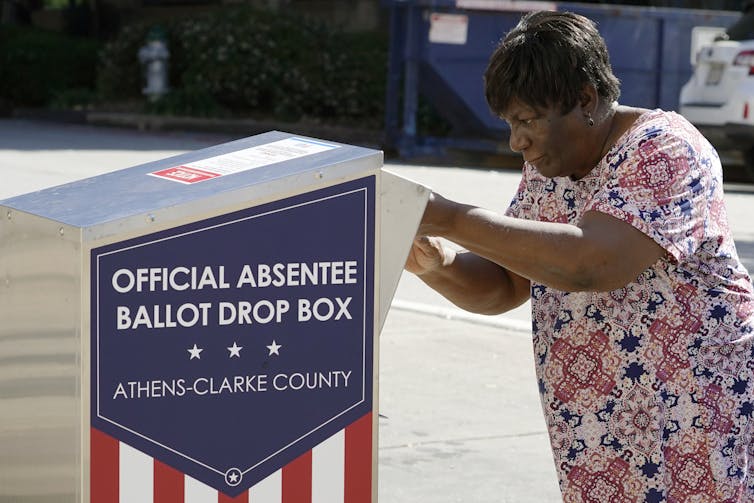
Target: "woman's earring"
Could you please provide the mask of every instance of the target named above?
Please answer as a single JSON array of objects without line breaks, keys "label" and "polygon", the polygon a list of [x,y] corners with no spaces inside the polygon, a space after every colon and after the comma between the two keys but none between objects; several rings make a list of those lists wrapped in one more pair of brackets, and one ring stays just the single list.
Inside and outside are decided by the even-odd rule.
[{"label": "woman's earring", "polygon": [[587,117],[588,117],[588,121],[587,121],[589,126],[592,127],[596,124],[595,123],[592,117],[591,118],[591,114],[588,114]]}]

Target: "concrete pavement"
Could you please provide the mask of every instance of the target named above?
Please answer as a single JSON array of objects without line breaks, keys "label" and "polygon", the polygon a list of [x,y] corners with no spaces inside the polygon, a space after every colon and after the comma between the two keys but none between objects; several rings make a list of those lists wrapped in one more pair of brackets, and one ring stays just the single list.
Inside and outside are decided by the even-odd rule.
[{"label": "concrete pavement", "polygon": [[[467,316],[411,276],[404,273],[381,337],[380,362],[379,501],[390,503],[428,502],[441,503],[557,502],[560,498],[535,382],[530,342],[528,304],[508,314],[492,317]],[[0,120],[0,199],[224,142],[241,136],[195,133],[161,133],[15,120]],[[517,172],[397,164],[389,163],[385,168],[424,184],[449,197],[503,211],[518,185]],[[748,217],[754,198],[749,192],[732,190],[728,194],[729,211],[740,250],[751,270],[754,265],[754,222]]]}]

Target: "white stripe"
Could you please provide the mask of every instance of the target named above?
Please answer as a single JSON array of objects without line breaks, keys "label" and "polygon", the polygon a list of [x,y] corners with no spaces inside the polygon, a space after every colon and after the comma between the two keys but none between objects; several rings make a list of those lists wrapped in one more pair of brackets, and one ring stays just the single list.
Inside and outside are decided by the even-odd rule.
[{"label": "white stripe", "polygon": [[154,477],[153,459],[149,456],[126,444],[121,442],[119,446],[119,475],[120,479],[119,488],[119,499],[120,503],[153,503]]},{"label": "white stripe", "polygon": [[344,499],[345,465],[345,430],[342,430],[312,449],[312,503],[343,503]]},{"label": "white stripe", "polygon": [[515,333],[515,335],[522,335],[531,339],[532,331],[531,321],[512,318],[506,315],[490,316],[471,313],[456,308],[452,308],[398,299],[394,299],[391,305],[391,309],[414,312],[431,315],[452,320],[459,320],[482,325],[501,328]]},{"label": "white stripe", "polygon": [[215,489],[200,482],[185,474],[184,481],[184,503],[217,503],[218,499],[218,493]]},{"label": "white stripe", "polygon": [[250,502],[255,503],[282,503],[282,470],[278,470],[267,477],[250,488],[249,495]]}]

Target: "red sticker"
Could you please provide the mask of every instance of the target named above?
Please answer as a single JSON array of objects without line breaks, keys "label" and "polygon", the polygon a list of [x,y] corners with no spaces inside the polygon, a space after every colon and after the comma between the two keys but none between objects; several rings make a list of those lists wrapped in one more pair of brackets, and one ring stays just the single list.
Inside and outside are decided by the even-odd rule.
[{"label": "red sticker", "polygon": [[151,173],[150,174],[154,176],[187,184],[196,183],[220,176],[220,174],[201,170],[184,166],[178,166]]}]

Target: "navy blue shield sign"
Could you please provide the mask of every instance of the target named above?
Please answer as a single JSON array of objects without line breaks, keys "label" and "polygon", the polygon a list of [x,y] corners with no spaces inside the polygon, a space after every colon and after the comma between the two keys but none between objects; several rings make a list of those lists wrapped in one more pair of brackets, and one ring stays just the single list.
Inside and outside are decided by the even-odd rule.
[{"label": "navy blue shield sign", "polygon": [[372,176],[100,247],[91,250],[91,426],[96,429],[229,496],[236,496],[373,409],[375,177]]}]

